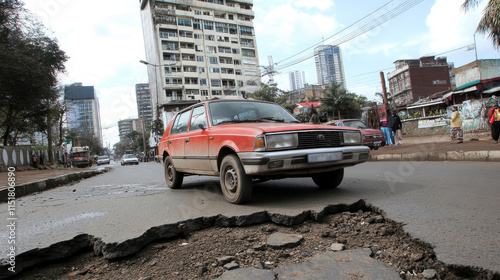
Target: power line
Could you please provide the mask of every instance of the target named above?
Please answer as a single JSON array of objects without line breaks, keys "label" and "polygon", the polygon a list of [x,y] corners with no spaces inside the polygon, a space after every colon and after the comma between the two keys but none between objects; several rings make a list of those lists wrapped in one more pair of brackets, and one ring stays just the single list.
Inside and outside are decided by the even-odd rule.
[{"label": "power line", "polygon": [[[371,30],[385,22],[398,16],[404,12],[412,8],[424,0],[409,0],[387,12],[364,25],[336,40],[330,43],[332,45],[339,45],[355,38]],[[281,70],[302,62],[307,60],[315,56],[317,54],[310,54],[298,59],[283,65],[277,68],[276,70]],[[327,38],[329,39],[338,34],[337,33]],[[341,32],[347,29],[342,30]],[[293,57],[297,55],[291,56]]]}]

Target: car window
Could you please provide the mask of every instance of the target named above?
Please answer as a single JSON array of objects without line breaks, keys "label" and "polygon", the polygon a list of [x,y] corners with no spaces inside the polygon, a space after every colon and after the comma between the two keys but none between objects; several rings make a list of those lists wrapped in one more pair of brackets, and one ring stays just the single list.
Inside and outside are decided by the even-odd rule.
[{"label": "car window", "polygon": [[298,122],[293,116],[280,106],[276,104],[263,102],[225,101],[223,102],[212,102],[209,106],[212,124],[217,125],[222,123],[239,122],[263,122],[268,121],[291,122]]},{"label": "car window", "polygon": [[189,109],[188,111],[178,114],[171,130],[171,134],[175,134],[185,132],[187,132],[188,125],[190,113],[191,112]]},{"label": "car window", "polygon": [[362,121],[358,120],[352,120],[350,121],[344,121],[345,125],[350,127],[361,128],[367,128],[367,127]]},{"label": "car window", "polygon": [[207,125],[205,108],[204,106],[200,106],[195,108],[194,107],[191,119],[190,127],[190,131],[200,130],[201,129],[199,126],[200,124],[204,126],[206,129]]}]

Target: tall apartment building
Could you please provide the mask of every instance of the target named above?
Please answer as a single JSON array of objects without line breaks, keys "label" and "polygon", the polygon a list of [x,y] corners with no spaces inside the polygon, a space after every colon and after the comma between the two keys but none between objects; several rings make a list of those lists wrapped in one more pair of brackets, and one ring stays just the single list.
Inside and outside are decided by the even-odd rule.
[{"label": "tall apartment building", "polygon": [[140,5],[146,56],[149,79],[152,93],[153,115],[159,110],[166,125],[174,112],[178,109],[205,99],[244,96],[259,89],[261,79],[260,78],[257,45],[253,25],[253,0],[141,0]]},{"label": "tall apartment building", "polygon": [[429,56],[418,59],[414,59],[398,60],[394,62],[396,70],[387,74],[390,92],[389,96],[397,106],[400,106],[417,101],[422,98],[426,98],[435,93],[451,89],[450,78],[450,73],[452,66],[447,63],[446,57],[439,57]]},{"label": "tall apartment building", "polygon": [[319,85],[327,85],[333,82],[340,84],[346,89],[346,84],[345,75],[340,47],[331,45],[323,45],[315,48],[314,52],[317,76]]},{"label": "tall apartment building", "polygon": [[128,133],[132,131],[136,131],[142,133],[143,129],[142,130],[143,126],[142,119],[138,118],[136,119],[127,119],[118,121],[119,134],[120,138],[120,139],[124,139]]},{"label": "tall apartment building", "polygon": [[294,71],[289,73],[290,87],[290,89],[291,91],[303,88],[305,83],[305,72],[303,71]]},{"label": "tall apartment building", "polygon": [[153,118],[152,106],[151,101],[151,95],[150,88],[149,84],[145,83],[140,83],[142,84],[136,84],[136,98],[138,113],[139,118],[144,120],[144,121],[146,125],[151,124],[152,124]]},{"label": "tall apartment building", "polygon": [[67,109],[67,128],[78,132],[91,134],[102,142],[102,130],[100,116],[99,102],[93,86],[83,86],[82,83],[74,83],[74,84],[64,86],[64,99]]}]

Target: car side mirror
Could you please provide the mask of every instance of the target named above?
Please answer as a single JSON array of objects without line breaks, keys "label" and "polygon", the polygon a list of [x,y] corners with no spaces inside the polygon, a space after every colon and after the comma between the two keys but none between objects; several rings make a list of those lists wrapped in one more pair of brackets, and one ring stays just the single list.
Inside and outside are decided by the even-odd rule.
[{"label": "car side mirror", "polygon": [[204,124],[203,123],[199,123],[198,126],[200,129],[205,130],[206,128]]}]

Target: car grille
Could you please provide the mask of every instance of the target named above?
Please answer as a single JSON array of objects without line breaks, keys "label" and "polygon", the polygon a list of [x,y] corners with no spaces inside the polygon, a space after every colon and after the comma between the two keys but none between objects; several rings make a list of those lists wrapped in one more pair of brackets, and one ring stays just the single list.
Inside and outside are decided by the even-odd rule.
[{"label": "car grille", "polygon": [[299,142],[298,144],[298,148],[309,148],[330,147],[336,147],[341,146],[341,139],[342,133],[338,131],[307,131],[305,132],[298,132],[298,138]]},{"label": "car grille", "polygon": [[371,135],[365,135],[365,139],[378,139],[383,138],[385,137],[381,134],[373,134]]}]

